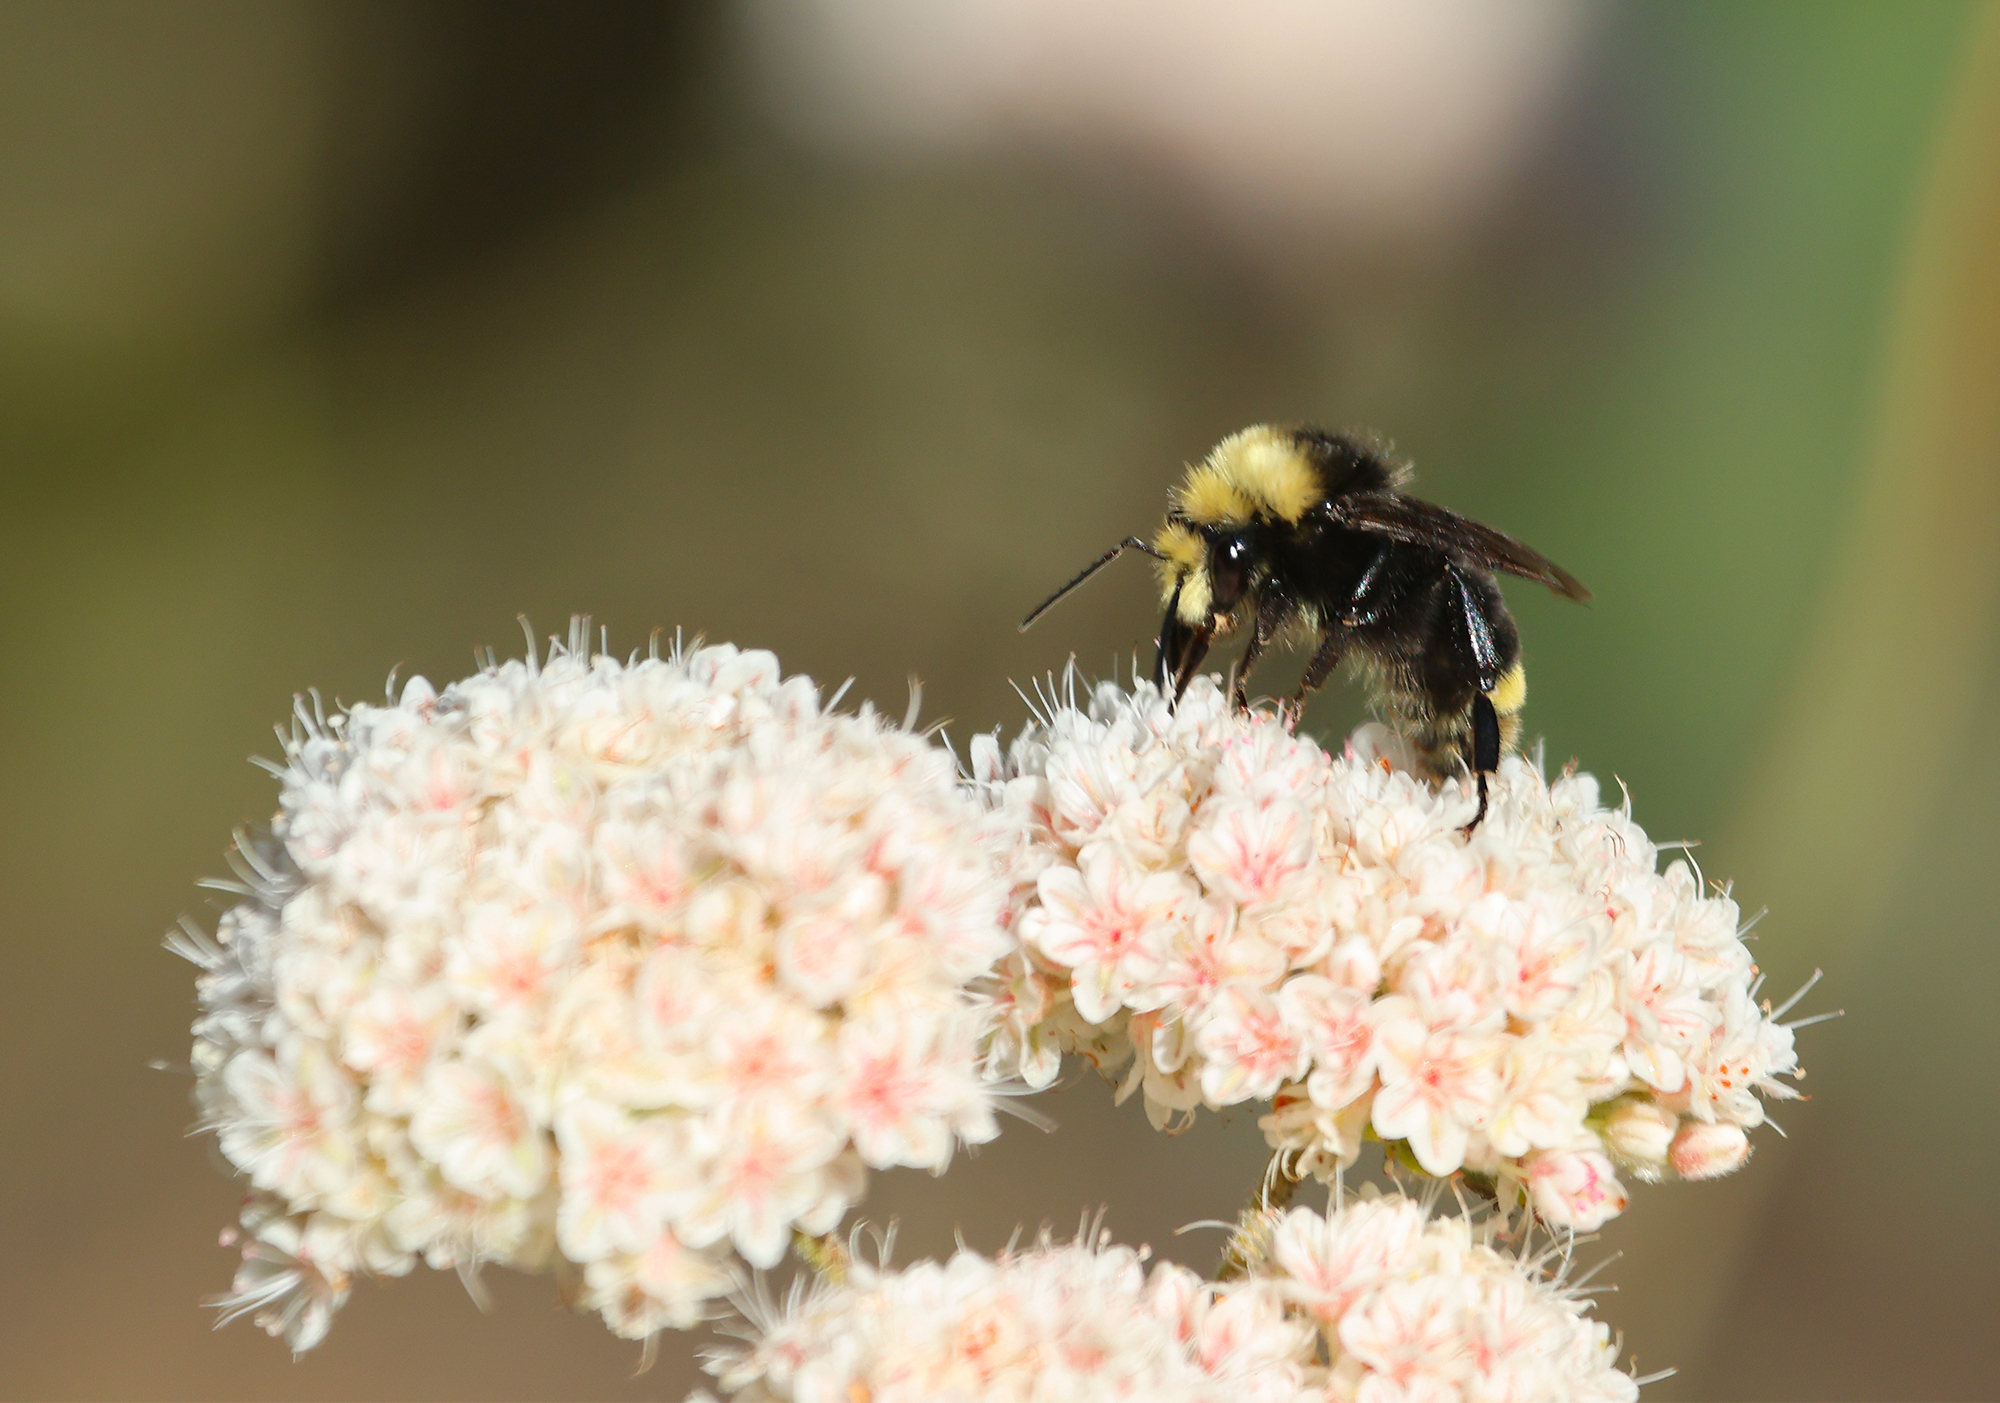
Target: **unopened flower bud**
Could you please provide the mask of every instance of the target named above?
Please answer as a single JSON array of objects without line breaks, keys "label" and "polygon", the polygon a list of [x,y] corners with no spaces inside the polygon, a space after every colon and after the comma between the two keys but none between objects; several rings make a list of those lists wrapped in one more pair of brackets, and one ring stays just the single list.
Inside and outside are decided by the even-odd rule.
[{"label": "unopened flower bud", "polygon": [[1680,1119],[1671,1111],[1650,1100],[1627,1097],[1613,1103],[1602,1116],[1599,1134],[1615,1162],[1644,1182],[1655,1182],[1663,1176]]},{"label": "unopened flower bud", "polygon": [[1580,1232],[1593,1231],[1625,1210],[1629,1199],[1607,1156],[1596,1149],[1578,1148],[1536,1152],[1527,1159],[1529,1197],[1537,1217],[1550,1226]]},{"label": "unopened flower bud", "polygon": [[1670,1161],[1675,1172],[1684,1179],[1695,1180],[1708,1179],[1731,1173],[1742,1165],[1751,1151],[1746,1133],[1741,1127],[1724,1123],[1706,1123],[1691,1121],[1675,1136],[1670,1155]]}]

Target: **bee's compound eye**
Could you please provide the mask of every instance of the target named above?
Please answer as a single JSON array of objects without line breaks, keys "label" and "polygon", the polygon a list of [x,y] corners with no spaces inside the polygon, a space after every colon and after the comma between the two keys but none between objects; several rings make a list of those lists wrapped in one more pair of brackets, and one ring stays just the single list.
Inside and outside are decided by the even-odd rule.
[{"label": "bee's compound eye", "polygon": [[1213,601],[1212,608],[1218,612],[1227,612],[1240,600],[1249,583],[1253,548],[1248,532],[1237,532],[1216,539],[1211,549],[1209,563]]}]

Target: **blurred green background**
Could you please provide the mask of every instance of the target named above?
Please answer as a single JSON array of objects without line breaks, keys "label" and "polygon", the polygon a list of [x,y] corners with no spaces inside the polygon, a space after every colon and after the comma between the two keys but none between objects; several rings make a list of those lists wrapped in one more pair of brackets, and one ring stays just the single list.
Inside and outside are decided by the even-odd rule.
[{"label": "blurred green background", "polygon": [[[1811,1092],[1733,1180],[1649,1189],[1586,1256],[1622,1252],[1601,1307],[1645,1368],[1679,1367],[1649,1399],[1990,1397],[1999,1359],[2000,1214],[1982,1180],[1996,1156],[2000,704],[2000,9],[1960,4],[1059,4],[1052,0],[759,0],[737,4],[13,3],[0,8],[0,587],[13,633],[0,657],[0,876],[11,899],[0,1035],[0,1395],[49,1398],[680,1397],[695,1379],[693,1340],[667,1337],[658,1367],[561,1305],[553,1281],[496,1275],[493,1315],[438,1273],[360,1288],[326,1344],[300,1361],[245,1324],[214,1334],[197,1299],[226,1287],[233,1258],[215,1243],[238,1195],[190,1124],[185,1062],[192,973],[158,946],[237,826],[269,816],[273,785],[248,764],[301,688],[370,699],[393,665],[441,681],[582,611],[629,649],[659,626],[757,646],[901,713],[911,673],[954,737],[1023,721],[1010,678],[1127,666],[1157,621],[1147,572],[1126,562],[1021,637],[1019,615],[1104,545],[1153,523],[1179,466],[1226,432],[1265,418],[1376,426],[1416,459],[1425,495],[1523,536],[1593,586],[1587,611],[1513,586],[1534,675],[1529,734],[1631,789],[1639,821],[1735,881],[1777,992],[1827,967],[1811,1005],[1849,1015],[1801,1037]],[[882,1177],[868,1211],[903,1217],[902,1255],[1000,1244],[1016,1222],[1069,1225],[1100,1203],[1120,1236],[1205,1265],[1218,1244],[1176,1226],[1233,1212],[1264,1159],[1250,1113],[1165,1141],[1090,1079],[1053,1097],[1054,1135],[1017,1126],[945,1179]],[[1363,710],[1332,688],[1308,724],[1335,739]]]}]

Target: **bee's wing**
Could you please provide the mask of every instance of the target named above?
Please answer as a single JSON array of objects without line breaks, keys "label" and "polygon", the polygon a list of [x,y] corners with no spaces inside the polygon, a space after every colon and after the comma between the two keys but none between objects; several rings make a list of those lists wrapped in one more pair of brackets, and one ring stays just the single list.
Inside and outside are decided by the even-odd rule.
[{"label": "bee's wing", "polygon": [[1487,569],[1502,571],[1542,583],[1556,593],[1577,601],[1588,601],[1591,593],[1581,582],[1543,556],[1509,536],[1430,503],[1406,496],[1372,493],[1338,498],[1327,503],[1328,512],[1338,524],[1454,555]]}]

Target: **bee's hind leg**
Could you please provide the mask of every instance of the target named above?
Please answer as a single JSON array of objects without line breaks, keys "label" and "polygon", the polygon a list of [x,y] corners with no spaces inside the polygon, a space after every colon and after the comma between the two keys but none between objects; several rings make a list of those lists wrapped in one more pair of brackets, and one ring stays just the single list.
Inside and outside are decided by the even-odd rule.
[{"label": "bee's hind leg", "polygon": [[1471,714],[1471,766],[1476,780],[1478,807],[1474,817],[1461,831],[1469,837],[1488,813],[1488,776],[1497,770],[1501,747],[1501,733],[1498,715],[1489,696],[1481,691],[1473,700]]}]

